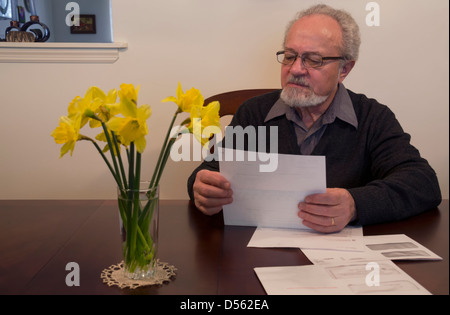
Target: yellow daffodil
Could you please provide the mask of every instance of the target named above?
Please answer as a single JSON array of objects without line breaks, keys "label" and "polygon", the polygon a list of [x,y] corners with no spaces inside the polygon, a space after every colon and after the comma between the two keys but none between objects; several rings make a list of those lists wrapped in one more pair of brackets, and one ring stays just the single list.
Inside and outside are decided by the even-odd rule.
[{"label": "yellow daffodil", "polygon": [[125,117],[112,117],[106,124],[107,128],[115,132],[120,137],[122,144],[128,146],[131,142],[135,143],[137,151],[141,154],[144,150],[146,145],[145,135],[148,135],[148,127],[146,121],[151,115],[151,109],[149,105],[143,105],[139,107],[137,105],[137,98],[139,87],[135,88],[132,84],[122,84],[118,93],[120,100],[119,111]]},{"label": "yellow daffodil", "polygon": [[107,127],[121,137],[124,145],[128,146],[132,142],[134,142],[139,153],[143,153],[146,145],[145,135],[149,134],[148,133],[148,127],[146,121],[151,115],[151,109],[149,105],[143,105],[135,110],[135,114],[123,118],[121,117],[114,117],[109,120],[106,124]]},{"label": "yellow daffodil", "polygon": [[89,119],[103,102],[106,97],[105,93],[97,87],[93,86],[94,87],[90,87],[83,98],[79,96],[75,97],[69,105],[68,110],[68,116],[69,118],[73,117],[77,115],[81,115],[81,128],[87,123]]},{"label": "yellow daffodil", "polygon": [[[100,105],[96,108],[94,112],[95,116],[101,120],[101,121],[106,122],[112,117],[116,115],[120,112],[120,104],[116,103],[117,97],[117,89],[111,89],[106,96],[105,94],[97,96],[96,102],[100,102]],[[91,119],[89,122],[90,127],[92,128],[101,127],[101,122],[95,119]]]},{"label": "yellow daffodil", "polygon": [[166,98],[161,101],[163,102],[167,102],[171,101],[177,104],[180,110],[181,111],[190,113],[193,107],[202,106],[204,102],[204,98],[198,89],[192,88],[184,93],[183,93],[180,82],[177,89],[177,97],[171,96]]},{"label": "yellow daffodil", "polygon": [[203,146],[208,143],[209,140],[212,135],[220,131],[220,120],[219,114],[220,104],[218,101],[210,102],[207,106],[196,106],[192,107],[191,112],[190,122],[187,126],[188,129]]},{"label": "yellow daffodil", "polygon": [[118,92],[120,100],[120,109],[121,113],[125,116],[134,116],[136,115],[137,105],[137,99],[140,86],[139,85],[136,89],[132,84],[121,84],[119,92]]},{"label": "yellow daffodil", "polygon": [[80,139],[79,131],[81,122],[81,115],[76,115],[71,118],[64,116],[60,118],[59,122],[59,126],[52,132],[51,136],[53,136],[56,143],[60,144],[64,144],[61,150],[61,154],[60,159],[70,150],[71,157],[72,156],[76,141]]}]

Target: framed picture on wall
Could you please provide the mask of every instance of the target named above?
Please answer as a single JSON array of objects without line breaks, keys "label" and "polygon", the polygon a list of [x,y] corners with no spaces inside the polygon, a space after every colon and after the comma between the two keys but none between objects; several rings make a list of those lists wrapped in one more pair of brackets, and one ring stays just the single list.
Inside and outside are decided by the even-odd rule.
[{"label": "framed picture on wall", "polygon": [[20,23],[24,23],[26,22],[25,9],[25,8],[21,6],[17,6],[18,16],[18,20]]},{"label": "framed picture on wall", "polygon": [[73,25],[70,29],[70,33],[73,34],[96,34],[96,22],[95,15],[83,15],[83,14],[79,16],[80,21],[79,22],[79,26]]},{"label": "framed picture on wall", "polygon": [[5,19],[11,19],[12,17],[11,0],[0,0],[0,20]]}]

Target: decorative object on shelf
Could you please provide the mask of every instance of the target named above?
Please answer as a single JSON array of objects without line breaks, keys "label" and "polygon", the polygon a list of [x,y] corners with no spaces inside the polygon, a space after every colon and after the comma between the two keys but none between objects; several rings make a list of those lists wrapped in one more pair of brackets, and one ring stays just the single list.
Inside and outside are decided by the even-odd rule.
[{"label": "decorative object on shelf", "polygon": [[[39,16],[35,15],[31,15],[30,17],[30,21],[26,23],[21,27],[21,31],[24,32],[32,32],[35,36],[35,42],[46,42],[50,37],[50,31],[48,27],[43,23],[39,21]],[[37,28],[30,28],[33,26],[39,26],[43,29]]]},{"label": "decorative object on shelf", "polygon": [[0,20],[3,19],[11,19],[12,17],[11,0],[0,0]]},{"label": "decorative object on shelf", "polygon": [[[72,25],[70,28],[70,33],[73,34],[96,34],[96,16],[94,15],[79,15],[79,25]],[[74,17],[71,18],[74,19]]]},{"label": "decorative object on shelf", "polygon": [[[63,144],[60,157],[73,152],[77,141],[88,141],[92,143],[106,164],[118,187],[118,205],[121,222],[124,276],[131,279],[153,279],[157,270],[159,197],[158,192],[159,183],[170,154],[171,149],[180,134],[191,133],[206,147],[213,134],[221,132],[219,120],[219,102],[212,102],[204,107],[204,99],[199,90],[192,88],[184,94],[179,83],[176,97],[165,98],[162,102],[174,101],[178,106],[168,129],[154,170],[150,181],[144,182],[141,178],[142,155],[146,146],[145,137],[148,133],[147,119],[152,115],[150,105],[138,105],[137,97],[140,88],[130,84],[122,84],[119,91],[112,89],[107,94],[97,87],[90,87],[83,97],[76,96],[68,107],[68,115],[60,117],[59,126],[51,133],[56,143]],[[92,128],[101,128],[102,132],[93,138],[79,132],[87,123]],[[189,113],[190,117],[184,120],[174,134],[173,129],[177,116],[184,112]],[[107,142],[102,150],[97,141]],[[125,160],[129,163],[126,169]],[[110,158],[105,154],[109,151]]]},{"label": "decorative object on shelf", "polygon": [[34,0],[29,0],[27,5],[31,14],[30,21],[26,22],[21,28],[19,24],[25,22],[25,10],[22,6],[17,6],[17,0],[10,0],[11,9],[12,12],[10,25],[5,31],[5,40],[9,42],[46,42],[50,37],[50,30],[44,23],[40,22],[39,17],[36,13],[35,5]]}]

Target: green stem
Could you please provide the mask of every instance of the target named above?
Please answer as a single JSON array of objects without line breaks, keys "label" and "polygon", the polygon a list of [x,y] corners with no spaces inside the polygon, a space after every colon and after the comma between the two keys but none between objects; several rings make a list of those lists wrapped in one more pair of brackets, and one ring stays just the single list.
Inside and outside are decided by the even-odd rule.
[{"label": "green stem", "polygon": [[179,108],[177,110],[173,116],[172,120],[170,124],[163,143],[157,163],[154,170],[152,178],[150,183],[149,188],[155,187],[155,181],[158,175],[158,174],[161,170],[161,163],[167,147],[167,143],[170,136],[171,131],[178,114],[181,112]]},{"label": "green stem", "polygon": [[103,152],[96,142],[94,140],[90,139],[89,139],[94,145],[97,150],[100,154],[103,159],[107,165],[108,168],[112,174],[117,184],[119,185],[120,181],[118,180],[117,175],[114,171],[110,163],[107,159]]},{"label": "green stem", "polygon": [[168,143],[165,149],[160,167],[158,171],[158,174],[154,183],[154,186],[152,187],[157,187],[161,178],[163,171],[167,162],[168,158],[170,154],[171,149],[176,139],[177,138],[171,138]]},{"label": "green stem", "polygon": [[[118,175],[119,173],[118,167],[116,159],[113,148],[112,142],[110,138],[108,130],[104,122],[101,122],[103,128],[107,141],[108,145],[110,149],[111,157],[113,162],[115,173]],[[123,186],[120,176],[117,176],[119,188],[123,190]]]},{"label": "green stem", "polygon": [[[141,213],[139,195],[140,183],[141,161],[141,154],[137,151],[136,158],[136,170],[134,174],[134,186],[133,203],[132,207],[133,207],[131,223],[131,227],[130,231],[131,231],[129,240],[130,240],[129,246],[130,257],[134,257],[137,247],[137,239],[138,231],[142,233],[138,224],[140,213]],[[144,246],[148,244],[144,241]]]},{"label": "green stem", "polygon": [[131,142],[128,156],[129,166],[128,174],[129,186],[129,190],[132,191],[134,190],[134,171],[135,151],[135,147],[134,142]]},{"label": "green stem", "polygon": [[116,155],[118,159],[120,170],[122,176],[122,180],[124,184],[124,188],[127,189],[128,189],[128,187],[127,182],[121,155],[119,149],[117,138],[114,132],[111,132],[115,150],[116,154]]}]

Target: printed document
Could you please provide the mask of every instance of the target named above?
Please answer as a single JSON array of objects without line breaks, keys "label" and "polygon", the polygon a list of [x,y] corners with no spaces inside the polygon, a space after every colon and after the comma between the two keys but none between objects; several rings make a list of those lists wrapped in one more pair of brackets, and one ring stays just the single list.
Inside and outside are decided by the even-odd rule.
[{"label": "printed document", "polygon": [[[324,193],[326,189],[326,168],[324,156],[309,156],[274,154],[261,153],[224,149],[225,155],[220,161],[220,172],[230,182],[233,193],[233,203],[223,207],[224,223],[228,225],[305,229],[309,229],[302,224],[300,219],[297,215],[299,202],[303,201],[306,196],[317,193]],[[266,161],[278,165],[269,172],[263,169]]]}]

